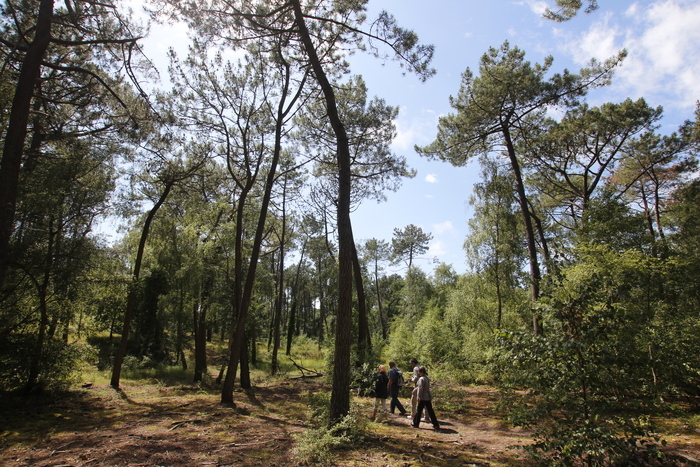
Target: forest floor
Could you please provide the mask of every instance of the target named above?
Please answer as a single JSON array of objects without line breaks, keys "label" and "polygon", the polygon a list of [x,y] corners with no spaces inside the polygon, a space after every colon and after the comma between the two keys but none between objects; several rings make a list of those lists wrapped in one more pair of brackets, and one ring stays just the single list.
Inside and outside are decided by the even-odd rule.
[{"label": "forest floor", "polygon": [[[299,465],[298,457],[292,456],[293,448],[303,442],[299,436],[309,429],[310,403],[314,396],[328,390],[319,379],[292,379],[288,377],[254,383],[254,390],[248,394],[237,390],[234,394],[235,406],[221,404],[216,385],[185,385],[171,381],[125,381],[120,392],[99,384],[62,393],[38,396],[31,401],[3,396],[0,400],[0,465],[8,467],[23,466],[57,467],[100,466],[189,466],[280,466]],[[373,399],[353,398],[360,414],[367,422],[367,435],[363,443],[333,452],[330,464],[340,466],[534,466],[517,447],[530,443],[529,432],[507,426],[494,408],[498,393],[493,387],[442,388],[443,400],[436,400],[436,411],[442,426],[441,432],[433,431],[431,424],[423,423],[419,429],[412,428],[406,416],[390,415],[378,422],[370,421]],[[687,458],[690,466],[700,455],[700,428],[680,419],[666,424],[668,449]],[[407,402],[409,389],[405,389],[400,400]]]}]

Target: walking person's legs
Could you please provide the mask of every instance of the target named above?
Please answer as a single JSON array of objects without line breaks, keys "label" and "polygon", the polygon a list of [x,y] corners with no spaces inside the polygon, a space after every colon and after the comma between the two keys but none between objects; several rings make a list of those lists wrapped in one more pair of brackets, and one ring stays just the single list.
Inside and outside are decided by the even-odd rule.
[{"label": "walking person's legs", "polygon": [[411,418],[415,417],[417,407],[418,403],[418,398],[417,394],[418,392],[418,388],[414,388],[412,391],[411,396]]},{"label": "walking person's legs", "polygon": [[395,408],[399,408],[398,409],[401,415],[405,415],[407,413],[405,409],[401,403],[398,398],[398,391],[394,392],[393,390],[391,393],[390,411],[393,415]]},{"label": "walking person's legs", "polygon": [[432,401],[426,401],[425,404],[426,411],[428,415],[428,417],[432,422],[433,427],[437,430],[441,427],[440,426],[437,418],[435,415],[434,410],[432,405]]},{"label": "walking person's legs", "polygon": [[417,428],[419,427],[424,406],[425,406],[425,401],[420,400],[417,405],[417,409],[412,421],[412,425]]}]

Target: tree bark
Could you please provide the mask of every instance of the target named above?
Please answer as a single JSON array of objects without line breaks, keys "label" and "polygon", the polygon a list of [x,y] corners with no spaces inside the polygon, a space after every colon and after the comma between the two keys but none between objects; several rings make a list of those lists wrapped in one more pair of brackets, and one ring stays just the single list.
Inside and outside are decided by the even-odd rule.
[{"label": "tree bark", "polygon": [[351,160],[347,133],[338,113],[334,90],[325,73],[305,22],[300,0],[292,0],[296,23],[301,41],[305,49],[315,76],[322,90],[325,99],[328,116],[336,137],[336,144],[338,171],[337,223],[339,248],[338,303],[333,373],[329,420],[331,425],[335,425],[350,412],[350,364],[352,293],[352,256],[353,240],[350,216],[351,198]]},{"label": "tree bark", "polygon": [[205,278],[204,278],[198,304],[195,310],[194,322],[195,338],[195,355],[194,382],[201,382],[207,370],[207,355],[206,351],[207,335],[207,311],[209,299],[213,285],[214,277],[209,273],[205,272]]},{"label": "tree bark", "polygon": [[273,326],[273,348],[271,362],[271,372],[273,375],[279,373],[279,349],[281,345],[281,328],[283,305],[285,301],[285,253],[286,231],[286,200],[287,176],[285,176],[282,191],[282,221],[280,237],[280,254],[279,261],[278,284],[279,284]]},{"label": "tree bark", "polygon": [[175,183],[174,179],[166,182],[163,192],[158,200],[148,214],[144,223],[140,239],[131,282],[128,294],[120,344],[115,358],[110,385],[115,389],[119,389],[120,375],[129,335],[131,323],[135,306],[138,284],[145,246],[151,224],[157,212],[165,201]]},{"label": "tree bark", "polygon": [[15,215],[19,184],[19,176],[26,138],[30,111],[34,91],[40,76],[42,61],[50,43],[54,4],[53,0],[41,0],[34,32],[34,39],[29,45],[22,63],[8,122],[7,130],[4,141],[2,161],[0,163],[0,289],[2,288],[7,270],[9,255],[9,242],[12,235]]},{"label": "tree bark", "polygon": [[48,227],[49,233],[49,238],[46,255],[47,261],[42,282],[38,286],[39,309],[40,315],[39,330],[35,346],[32,350],[32,354],[30,359],[28,379],[24,388],[24,393],[29,394],[37,387],[45,345],[47,338],[47,330],[49,323],[47,296],[49,287],[51,266],[53,262],[54,254],[54,241],[56,237],[56,233],[54,230],[53,218],[49,223]]},{"label": "tree bark", "polygon": [[[508,128],[508,125],[504,123],[502,127],[507,149],[516,183],[516,189],[525,227],[530,269],[530,280],[531,300],[533,304],[539,299],[541,275],[537,252],[534,227],[530,213],[520,167]],[[533,316],[533,331],[536,335],[540,333],[540,326],[539,317],[536,312]]]},{"label": "tree bark", "polygon": [[375,281],[375,291],[377,299],[378,311],[382,334],[382,338],[386,341],[388,327],[387,323],[385,319],[385,314],[383,309],[383,305],[381,297],[379,281],[378,259],[375,257],[375,266],[374,271]]},{"label": "tree bark", "polygon": [[298,263],[293,291],[292,304],[290,308],[287,330],[286,356],[291,355],[291,348],[294,335],[297,318],[297,312],[299,300],[299,279],[304,257],[306,246],[306,240],[302,246],[300,258]]},{"label": "tree bark", "polygon": [[[233,404],[233,389],[238,365],[240,358],[240,352],[233,349],[240,349],[241,343],[244,339],[246,322],[252,296],[256,270],[258,263],[265,228],[267,213],[275,181],[277,168],[282,150],[281,143],[284,119],[290,109],[285,109],[290,83],[290,68],[288,64],[283,63],[286,69],[285,81],[284,86],[280,94],[280,100],[277,111],[275,130],[275,141],[272,159],[270,165],[262,198],[258,222],[253,242],[249,265],[244,285],[242,279],[242,266],[237,262],[236,269],[235,288],[234,292],[236,308],[236,317],[235,330],[229,346],[229,355],[228,368],[222,389],[221,403]],[[237,249],[237,255],[242,249]]]},{"label": "tree bark", "polygon": [[358,305],[358,357],[357,366],[361,367],[362,363],[367,362],[371,348],[371,338],[369,329],[366,302],[366,298],[365,294],[361,267],[355,243],[353,240],[352,251],[352,256],[353,268]]}]

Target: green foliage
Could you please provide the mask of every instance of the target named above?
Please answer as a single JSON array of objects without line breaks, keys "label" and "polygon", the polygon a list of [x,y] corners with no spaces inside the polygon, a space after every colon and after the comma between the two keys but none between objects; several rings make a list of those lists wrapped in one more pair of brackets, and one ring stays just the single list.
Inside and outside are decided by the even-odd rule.
[{"label": "green foliage", "polygon": [[665,456],[659,449],[659,439],[650,434],[649,422],[643,417],[635,419],[628,418],[622,419],[617,418],[609,419],[583,420],[567,426],[556,425],[550,429],[539,428],[536,433],[537,442],[522,448],[540,463],[556,466],[579,466],[582,459],[587,466],[603,467],[613,465],[664,465],[659,462]]},{"label": "green foliage", "polygon": [[643,214],[634,212],[626,205],[611,196],[611,193],[604,193],[598,198],[592,199],[583,217],[582,227],[577,232],[579,243],[594,243],[607,246],[618,251],[624,251],[631,248],[642,250],[650,244],[650,238],[645,229],[645,220]]},{"label": "green foliage", "polygon": [[[492,383],[497,377],[497,370],[494,366],[493,357],[497,352],[494,332],[499,326],[499,311],[497,293],[493,282],[481,274],[468,274],[462,276],[451,293],[443,316],[439,322],[444,329],[450,356],[442,364],[441,371],[446,372],[455,381],[464,382]],[[524,311],[528,302],[526,292],[521,289],[513,289],[504,294],[501,303],[500,329],[515,330],[520,329],[525,323],[527,315]]]},{"label": "green foliage", "polygon": [[340,449],[344,447],[363,443],[367,435],[367,418],[361,414],[359,406],[352,406],[349,414],[338,423],[329,428],[329,422],[330,392],[309,392],[307,396],[307,406],[309,410],[309,420],[310,428],[300,436],[295,436],[297,443],[292,452],[293,458],[299,463],[317,465],[332,465],[335,458],[334,450]]},{"label": "green foliage", "polygon": [[[439,405],[438,412],[446,414],[464,414],[468,413],[471,404],[469,394],[464,388],[447,384],[441,384],[437,383],[433,380],[431,384],[431,393]],[[439,375],[444,376],[444,371],[441,370]]]},{"label": "green foliage", "polygon": [[433,239],[432,234],[423,232],[421,228],[411,223],[403,229],[395,228],[393,235],[391,247],[391,252],[394,263],[405,261],[410,271],[414,259],[428,250],[428,243]]},{"label": "green foliage", "polygon": [[135,330],[133,338],[134,344],[133,352],[139,357],[144,357],[154,362],[165,362],[168,356],[166,344],[163,319],[159,311],[159,301],[161,296],[167,293],[168,282],[166,273],[160,269],[153,269],[148,276],[143,279],[139,295],[139,302],[134,314],[134,324]]},{"label": "green foliage", "polygon": [[353,389],[357,388],[357,396],[373,396],[374,392],[375,378],[377,374],[377,366],[366,362],[360,367],[353,367],[352,370],[351,380]]},{"label": "green foliage", "polygon": [[[44,344],[43,350],[40,356],[41,365],[37,386],[41,388],[52,389],[63,388],[72,383],[82,369],[96,361],[96,351],[88,345],[79,342],[68,344],[59,339],[49,339]],[[29,368],[27,364],[27,356],[35,352],[36,342],[36,336],[24,334],[8,334],[0,342],[0,390],[5,391],[18,390],[26,384],[29,374]]]},{"label": "green foliage", "polygon": [[[567,21],[575,17],[583,5],[582,0],[556,0],[556,4],[558,8],[556,11],[550,10],[548,7],[543,15],[547,19],[554,21],[559,22]],[[588,4],[584,11],[586,13],[590,13],[598,8],[597,0],[587,0]]]},{"label": "green foliage", "polygon": [[398,318],[392,322],[390,336],[385,352],[391,360],[397,362],[398,366],[402,367],[401,363],[409,361],[411,357],[416,357],[420,360],[420,356],[418,355],[419,343],[415,336],[415,323]]},{"label": "green foliage", "polygon": [[540,335],[516,332],[502,332],[499,339],[504,351],[501,362],[505,385],[504,399],[511,421],[517,425],[537,427],[532,453],[559,465],[574,465],[580,458],[592,465],[602,465],[607,462],[622,462],[629,456],[636,456],[640,445],[647,455],[655,449],[652,427],[637,415],[653,413],[660,409],[658,395],[668,392],[673,376],[659,372],[672,357],[664,348],[667,344],[663,342],[669,326],[675,328],[666,318],[659,327],[659,316],[665,307],[658,286],[663,276],[657,262],[636,251],[617,253],[606,247],[588,246],[578,248],[578,261],[562,271],[562,278],[547,298],[540,303],[545,331]]}]

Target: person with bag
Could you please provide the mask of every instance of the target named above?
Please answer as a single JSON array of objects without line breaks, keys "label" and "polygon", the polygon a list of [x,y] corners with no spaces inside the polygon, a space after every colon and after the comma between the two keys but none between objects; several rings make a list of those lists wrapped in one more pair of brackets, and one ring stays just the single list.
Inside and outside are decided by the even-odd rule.
[{"label": "person with bag", "polygon": [[399,391],[404,382],[402,373],[396,365],[395,361],[390,361],[389,364],[390,368],[388,378],[389,378],[388,387],[391,396],[390,411],[393,415],[396,407],[398,409],[401,415],[405,415],[407,412],[401,403],[398,399]]},{"label": "person with bag", "polygon": [[433,424],[434,430],[439,431],[440,427],[432,405],[432,396],[430,390],[430,382],[425,367],[421,366],[418,370],[419,378],[416,384],[417,388],[418,404],[416,413],[412,421],[412,427],[419,428],[423,409],[425,408],[429,417]]}]

